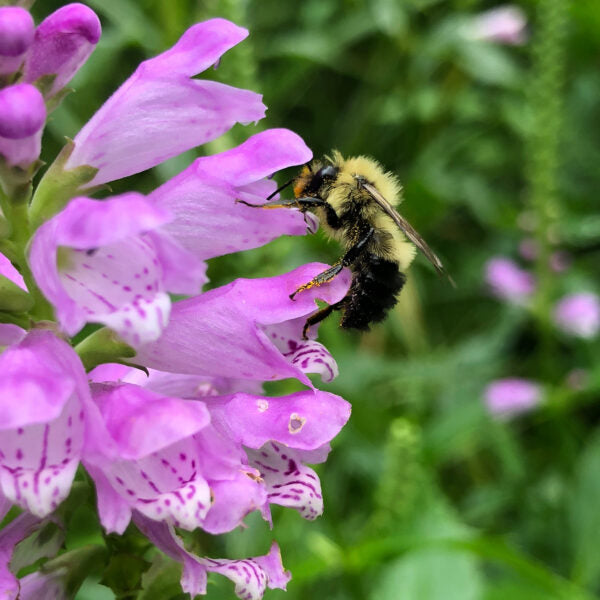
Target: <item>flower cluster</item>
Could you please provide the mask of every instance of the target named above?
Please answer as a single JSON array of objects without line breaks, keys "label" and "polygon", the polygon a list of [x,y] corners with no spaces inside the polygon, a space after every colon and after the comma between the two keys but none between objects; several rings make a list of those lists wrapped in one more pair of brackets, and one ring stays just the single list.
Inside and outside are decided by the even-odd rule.
[{"label": "flower cluster", "polygon": [[[487,261],[484,268],[484,277],[491,293],[497,298],[511,305],[528,310],[532,309],[535,296],[538,291],[536,276],[528,269],[524,269],[511,259],[504,256],[496,256]],[[600,331],[600,298],[596,293],[586,291],[565,294],[555,300],[549,314],[553,327],[563,335],[588,340],[597,336]],[[492,414],[504,416],[528,411],[540,404],[544,397],[542,384],[525,379],[509,378],[492,381],[484,392],[484,399],[487,407]],[[572,259],[563,251],[554,249],[548,257],[546,269],[549,273],[557,274],[567,272]],[[532,262],[540,259],[540,255],[538,245],[535,240],[527,237],[519,243],[519,252],[522,260]],[[573,387],[572,379],[581,380],[577,370],[568,375],[566,383],[569,387]],[[522,219],[524,228],[528,229],[525,219]]]},{"label": "flower cluster", "polygon": [[[235,201],[260,204],[276,187],[272,173],[310,160],[311,152],[297,135],[285,129],[265,130],[222,154],[199,158],[181,173],[146,196],[132,191],[100,200],[89,197],[108,182],[140,172],[223,134],[237,123],[247,124],[262,119],[266,109],[257,93],[194,77],[246,37],[247,31],[221,18],[193,25],[171,49],[143,63],[104,104],[46,170],[35,191],[30,183],[38,170],[41,139],[46,117],[66,95],[66,85],[88,58],[100,37],[100,22],[92,10],[77,2],[57,10],[36,27],[28,11],[16,6],[0,7],[0,373],[0,518],[14,505],[23,511],[0,531],[0,595],[4,598],[34,598],[42,586],[60,587],[60,581],[47,570],[18,579],[10,562],[15,545],[43,526],[68,496],[77,470],[84,468],[95,483],[99,520],[107,532],[122,533],[132,521],[157,547],[183,565],[182,589],[192,595],[205,593],[208,571],[232,578],[239,598],[260,599],[266,587],[284,587],[290,576],[283,568],[276,543],[265,556],[241,560],[202,558],[187,551],[177,529],[222,534],[241,525],[246,514],[256,510],[270,523],[272,503],[296,509],[305,519],[314,519],[324,510],[319,478],[307,464],[325,461],[330,442],[349,418],[350,407],[342,398],[315,388],[308,374],[317,372],[325,382],[337,376],[337,364],[322,343],[301,338],[304,321],[316,308],[316,298],[335,304],[350,286],[347,273],[290,301],[289,294],[325,268],[311,263],[269,279],[240,279],[202,294],[208,258],[261,246],[281,235],[302,235],[315,226],[295,210],[256,211]],[[262,382],[295,377],[305,389],[284,397],[267,397]],[[188,297],[173,303],[171,293]]]}]

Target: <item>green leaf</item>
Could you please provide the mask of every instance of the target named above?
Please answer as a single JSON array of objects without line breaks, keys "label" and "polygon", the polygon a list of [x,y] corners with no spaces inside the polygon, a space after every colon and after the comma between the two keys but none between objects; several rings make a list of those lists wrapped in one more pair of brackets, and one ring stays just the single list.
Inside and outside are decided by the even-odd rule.
[{"label": "green leaf", "polygon": [[482,592],[482,578],[475,559],[464,552],[440,549],[424,548],[409,553],[391,564],[384,569],[381,580],[370,597],[374,600],[416,599],[421,600],[479,600]]},{"label": "green leaf", "polygon": [[154,557],[151,567],[142,575],[142,591],[137,595],[137,600],[153,600],[158,599],[171,600],[182,596],[180,581],[182,569],[181,565],[161,554],[157,553]]},{"label": "green leaf", "polygon": [[570,499],[567,507],[574,557],[574,561],[572,571],[574,580],[585,586],[595,586],[599,583],[600,573],[600,554],[599,550],[600,522],[600,433],[596,433],[582,454],[577,465]]}]

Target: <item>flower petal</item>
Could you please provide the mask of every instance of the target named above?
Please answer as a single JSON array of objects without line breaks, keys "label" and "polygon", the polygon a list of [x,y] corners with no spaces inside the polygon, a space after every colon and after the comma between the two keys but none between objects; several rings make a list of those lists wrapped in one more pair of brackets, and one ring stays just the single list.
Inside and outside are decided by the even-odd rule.
[{"label": "flower petal", "polygon": [[259,479],[259,472],[247,466],[245,472],[234,472],[234,478],[221,481],[211,481],[210,486],[214,500],[202,524],[204,530],[215,535],[230,531],[241,525],[243,520],[249,513],[262,507],[268,499],[265,487]]},{"label": "flower petal", "polygon": [[[271,278],[250,280],[240,279],[226,286],[212,290],[197,297],[177,302],[173,308],[170,322],[158,343],[147,344],[139,349],[136,362],[159,370],[180,373],[251,379],[266,381],[291,377],[295,377],[307,385],[311,384],[303,369],[302,361],[293,363],[295,355],[285,356],[273,342],[276,331],[267,336],[263,327],[306,317],[316,310],[315,297],[330,303],[338,302],[346,294],[350,280],[349,271],[344,271],[331,283],[305,291],[297,295],[295,301],[288,299],[291,293],[325,269],[326,265],[314,263],[299,268],[287,274]],[[334,372],[333,359],[329,357],[330,367]],[[295,349],[302,342],[299,333]],[[289,331],[284,327],[287,336]]]},{"label": "flower petal", "polygon": [[3,375],[0,385],[0,409],[2,428],[0,432],[0,487],[4,495],[11,501],[39,516],[44,516],[56,508],[69,491],[83,445],[85,409],[90,400],[83,366],[70,346],[57,338],[50,331],[32,331],[19,345],[9,347],[0,357],[0,369]]},{"label": "flower petal", "polygon": [[181,584],[184,591],[192,596],[206,593],[206,572],[211,571],[226,576],[234,582],[236,595],[244,600],[260,600],[263,596],[266,587],[284,589],[291,576],[283,567],[278,546],[274,543],[266,556],[239,560],[200,558],[186,551],[181,540],[176,534],[173,528],[161,523],[155,523],[136,513],[134,520],[139,529],[163,552],[183,565]]},{"label": "flower petal", "polygon": [[323,513],[323,500],[319,478],[314,471],[300,462],[300,458],[292,449],[270,442],[257,451],[248,450],[248,455],[251,465],[256,467],[260,472],[268,491],[268,502],[296,509],[304,519],[313,520]]},{"label": "flower petal", "polygon": [[220,154],[199,158],[184,171],[154,191],[149,198],[174,215],[173,221],[164,227],[164,231],[195,256],[203,260],[224,254],[258,247],[281,235],[304,235],[308,228],[300,211],[287,209],[258,210],[235,202],[239,199],[256,204],[264,203],[266,199],[277,188],[275,182],[263,179],[277,171],[290,166],[304,163],[311,159],[312,154],[298,135],[286,129],[272,129],[255,135],[239,146]]},{"label": "flower petal", "polygon": [[151,239],[145,238],[143,232],[159,226],[169,218],[163,211],[149,205],[140,194],[129,193],[102,202],[82,197],[73,199],[64,210],[41,226],[36,233],[31,244],[30,264],[39,287],[55,308],[58,319],[67,333],[73,335],[87,322],[102,322],[115,329],[127,342],[135,345],[156,339],[169,318],[170,302],[163,285],[163,274],[159,257]]},{"label": "flower petal", "polygon": [[27,289],[24,281],[21,275],[17,270],[12,264],[7,257],[0,253],[0,275],[2,275],[14,283],[22,289],[26,291]]},{"label": "flower petal", "polygon": [[237,122],[247,123],[261,119],[265,111],[260,95],[211,81],[189,79],[217,61],[222,54],[246,37],[247,31],[223,19],[213,19],[191,27],[173,48],[154,58],[142,63],[133,74],[96,113],[75,138],[75,147],[66,164],[67,169],[87,164],[99,169],[91,185],[112,181],[147,169],[186,150],[216,138],[229,129]]},{"label": "flower petal", "polygon": [[210,415],[204,403],[166,397],[139,386],[128,384],[94,384],[92,390],[94,401],[98,404],[109,434],[117,445],[120,458],[126,460],[136,460],[157,452],[175,443],[185,439],[204,428],[210,421]]},{"label": "flower petal", "polygon": [[[199,472],[198,450],[192,436],[209,424],[209,415],[204,403],[160,396],[149,390],[129,384],[94,384],[92,388],[94,400],[98,404],[110,438],[106,443],[107,451],[103,460],[91,459],[91,464],[102,471],[101,484],[110,483],[113,489],[134,508],[151,518],[168,521],[180,527],[193,530],[200,525],[209,508],[211,499],[208,484]],[[109,505],[101,511],[110,514],[115,500],[110,494],[106,499],[99,496],[99,502],[107,500]]]},{"label": "flower petal", "polygon": [[231,438],[247,447],[257,449],[272,440],[294,449],[313,450],[322,446],[336,436],[350,417],[351,407],[349,403],[334,394],[316,390],[308,390],[281,397],[259,397],[241,393],[227,397],[207,399],[213,423],[224,430]]}]

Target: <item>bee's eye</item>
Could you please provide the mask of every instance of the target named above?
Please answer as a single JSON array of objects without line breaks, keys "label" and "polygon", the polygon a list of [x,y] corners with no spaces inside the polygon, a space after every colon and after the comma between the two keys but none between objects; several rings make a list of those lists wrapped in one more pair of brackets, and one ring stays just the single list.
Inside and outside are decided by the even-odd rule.
[{"label": "bee's eye", "polygon": [[338,169],[331,165],[329,165],[322,168],[318,171],[317,176],[321,178],[335,178],[337,175]]}]

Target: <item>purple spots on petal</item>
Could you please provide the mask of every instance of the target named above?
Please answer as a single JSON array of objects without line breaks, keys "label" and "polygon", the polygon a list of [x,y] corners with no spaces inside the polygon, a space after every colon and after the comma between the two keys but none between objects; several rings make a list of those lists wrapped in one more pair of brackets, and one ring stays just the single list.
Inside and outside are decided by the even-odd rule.
[{"label": "purple spots on petal", "polygon": [[179,454],[179,458],[181,461],[185,461],[187,458],[186,454],[185,453],[181,453]]},{"label": "purple spots on petal", "polygon": [[21,448],[18,448],[15,455],[17,460],[22,460],[23,458],[23,453]]},{"label": "purple spots on petal", "polygon": [[126,285],[124,286],[122,286],[123,291],[127,292],[131,292],[132,290],[132,288],[130,286]]},{"label": "purple spots on petal", "polygon": [[170,506],[171,504],[170,498],[169,500],[168,498],[164,500],[165,507],[166,506]]},{"label": "purple spots on petal", "polygon": [[29,484],[29,482],[25,480],[22,484],[23,488],[27,488]]},{"label": "purple spots on petal", "polygon": [[21,427],[17,428],[17,433],[18,435],[22,435],[24,431],[25,430]]},{"label": "purple spots on petal", "polygon": [[135,494],[134,490],[130,489],[128,489],[127,488],[126,493],[131,496],[135,496]]},{"label": "purple spots on petal", "polygon": [[117,476],[116,475],[115,479],[119,485],[124,485],[124,480]]}]

